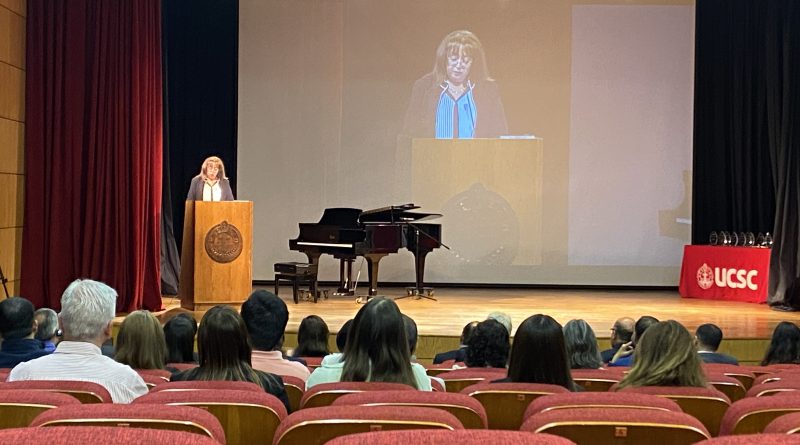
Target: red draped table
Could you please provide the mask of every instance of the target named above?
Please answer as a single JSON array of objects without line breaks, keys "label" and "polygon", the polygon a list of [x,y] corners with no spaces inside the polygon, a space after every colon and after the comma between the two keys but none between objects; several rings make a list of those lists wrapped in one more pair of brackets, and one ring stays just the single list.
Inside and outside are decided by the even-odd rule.
[{"label": "red draped table", "polygon": [[685,245],[680,277],[679,292],[682,297],[765,303],[767,299],[769,277],[770,249],[765,248],[696,245]]}]

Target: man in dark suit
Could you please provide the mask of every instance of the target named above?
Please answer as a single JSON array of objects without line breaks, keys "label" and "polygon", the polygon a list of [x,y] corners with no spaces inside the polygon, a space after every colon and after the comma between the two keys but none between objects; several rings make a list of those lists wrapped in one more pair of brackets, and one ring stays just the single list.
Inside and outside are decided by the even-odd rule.
[{"label": "man in dark suit", "polygon": [[601,358],[603,363],[609,363],[611,360],[618,350],[620,346],[631,341],[634,329],[635,321],[629,317],[624,317],[617,320],[616,321],[611,329],[611,348],[601,352]]},{"label": "man in dark suit", "polygon": [[738,365],[737,359],[728,355],[716,352],[723,338],[722,330],[717,326],[711,323],[702,325],[697,328],[695,336],[698,352],[701,359],[706,363],[717,363]]},{"label": "man in dark suit", "polygon": [[455,363],[464,362],[466,358],[466,351],[467,347],[466,344],[478,323],[478,321],[473,321],[464,326],[460,339],[460,345],[458,349],[436,354],[433,361],[433,364],[439,364],[449,360],[455,360]]}]

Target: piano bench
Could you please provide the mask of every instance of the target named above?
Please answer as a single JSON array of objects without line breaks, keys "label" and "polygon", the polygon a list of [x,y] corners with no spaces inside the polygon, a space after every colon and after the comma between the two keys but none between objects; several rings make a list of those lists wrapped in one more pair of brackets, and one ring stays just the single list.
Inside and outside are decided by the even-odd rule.
[{"label": "piano bench", "polygon": [[308,285],[315,304],[318,300],[317,281],[317,264],[293,262],[282,262],[274,264],[275,280],[275,294],[278,295],[280,282],[281,280],[291,282],[293,291],[293,300],[295,304],[299,304],[299,287],[302,285]]}]

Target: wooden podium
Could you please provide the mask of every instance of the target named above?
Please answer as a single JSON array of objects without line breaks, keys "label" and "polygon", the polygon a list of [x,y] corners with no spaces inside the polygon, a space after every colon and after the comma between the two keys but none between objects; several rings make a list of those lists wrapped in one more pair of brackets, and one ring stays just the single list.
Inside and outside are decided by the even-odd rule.
[{"label": "wooden podium", "polygon": [[194,311],[205,311],[218,304],[241,305],[248,297],[252,291],[252,215],[253,205],[252,201],[223,201],[219,202],[187,201],[185,211],[179,292],[182,307]]}]

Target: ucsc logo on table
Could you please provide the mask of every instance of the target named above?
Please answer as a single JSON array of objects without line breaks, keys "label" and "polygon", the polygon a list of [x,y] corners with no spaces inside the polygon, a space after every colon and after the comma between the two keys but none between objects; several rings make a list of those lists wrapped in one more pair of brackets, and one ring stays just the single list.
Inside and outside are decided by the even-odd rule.
[{"label": "ucsc logo on table", "polygon": [[731,269],[715,267],[713,269],[705,263],[697,270],[697,280],[698,286],[705,290],[709,289],[714,285],[723,288],[727,287],[735,289],[737,288],[742,289],[746,287],[754,291],[758,290],[758,284],[754,283],[754,279],[758,274],[758,270],[750,270],[730,268]]}]

